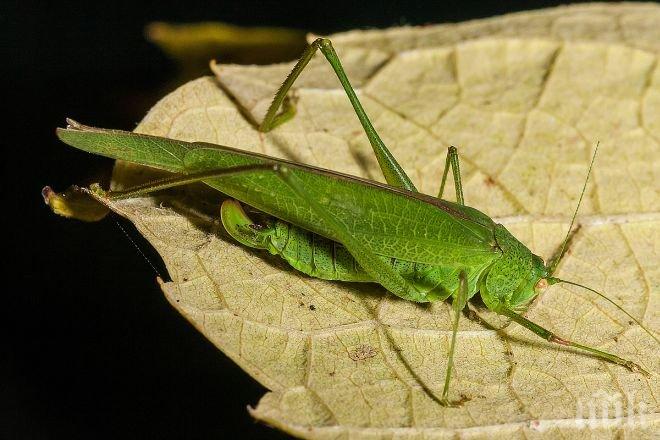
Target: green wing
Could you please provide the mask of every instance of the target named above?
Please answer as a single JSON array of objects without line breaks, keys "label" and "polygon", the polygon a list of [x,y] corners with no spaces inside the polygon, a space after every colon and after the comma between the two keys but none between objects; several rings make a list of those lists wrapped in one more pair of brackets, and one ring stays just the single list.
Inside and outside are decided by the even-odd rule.
[{"label": "green wing", "polygon": [[[68,129],[58,129],[58,135],[65,143],[85,151],[177,173],[185,174],[259,163],[286,164],[305,185],[305,189],[352,231],[355,237],[376,254],[420,263],[449,267],[480,266],[500,255],[493,245],[493,221],[475,209],[348,175],[258,154],[207,143],[190,143],[166,138],[87,127],[71,121]],[[311,210],[276,174],[267,170],[204,180],[206,184],[228,195],[278,218],[332,239],[336,239]]]}]

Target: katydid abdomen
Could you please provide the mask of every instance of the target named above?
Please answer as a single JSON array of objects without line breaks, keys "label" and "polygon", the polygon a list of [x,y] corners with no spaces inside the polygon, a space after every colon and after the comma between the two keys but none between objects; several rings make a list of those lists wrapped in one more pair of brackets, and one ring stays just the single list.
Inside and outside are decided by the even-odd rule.
[{"label": "katydid abdomen", "polygon": [[[274,255],[278,255],[297,270],[312,277],[334,281],[361,282],[377,282],[360,265],[345,247],[340,243],[273,217],[261,215],[259,221],[253,221],[245,212],[238,201],[228,199],[222,204],[221,217],[224,226],[228,233],[240,243],[251,248],[264,249]],[[414,285],[419,292],[429,301],[443,300],[449,297],[458,287],[458,276],[459,270],[455,268],[434,266],[385,256],[379,256],[403,277]],[[468,278],[474,281],[470,284],[477,285],[476,281],[486,270],[470,271]]]}]

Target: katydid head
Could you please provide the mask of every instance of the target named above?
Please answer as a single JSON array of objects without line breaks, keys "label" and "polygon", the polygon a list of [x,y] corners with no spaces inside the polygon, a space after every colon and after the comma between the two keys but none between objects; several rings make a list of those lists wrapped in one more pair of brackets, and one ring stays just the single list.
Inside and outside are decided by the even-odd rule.
[{"label": "katydid head", "polygon": [[547,285],[546,278],[549,274],[542,258],[530,252],[531,256],[531,266],[527,273],[526,278],[519,288],[509,300],[509,304],[514,311],[522,311],[526,309],[531,301],[543,291]]},{"label": "katydid head", "polygon": [[496,310],[502,307],[519,312],[525,310],[530,301],[540,293],[538,287],[542,284],[541,280],[549,276],[548,270],[540,256],[535,255],[523,244],[518,240],[502,225],[496,225],[495,230],[495,240],[503,255],[495,262],[486,275],[480,282],[480,292],[485,304],[492,310]]}]

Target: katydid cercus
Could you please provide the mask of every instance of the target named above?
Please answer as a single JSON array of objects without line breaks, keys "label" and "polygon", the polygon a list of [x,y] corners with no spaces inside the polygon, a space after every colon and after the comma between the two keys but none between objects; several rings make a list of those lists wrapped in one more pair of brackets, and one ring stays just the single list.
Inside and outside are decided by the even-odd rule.
[{"label": "katydid cercus", "polygon": [[[522,313],[546,285],[564,283],[582,287],[607,300],[639,325],[660,344],[658,338],[637,319],[604,295],[588,287],[552,276],[570,241],[570,235],[595,157],[595,152],[565,239],[547,265],[502,226],[483,213],[464,204],[457,149],[449,147],[438,197],[420,194],[381,139],[366,114],[343,69],[329,39],[319,38],[308,47],[278,91],[258,130],[266,132],[294,116],[296,107],[287,99],[287,92],[318,49],[331,65],[348,97],[366,134],[388,185],[324,169],[214,144],[185,142],[172,139],[90,127],[71,121],[66,129],[58,129],[57,134],[63,142],[82,150],[171,172],[178,175],[122,191],[104,192],[97,187],[92,191],[110,200],[137,196],[171,187],[200,181],[232,197],[221,205],[221,220],[228,233],[245,246],[266,250],[283,258],[296,269],[310,276],[330,280],[379,283],[388,291],[404,299],[417,302],[442,301],[452,297],[454,318],[444,386],[441,402],[450,406],[449,390],[459,317],[468,300],[478,292],[489,309],[510,319],[548,341],[580,349],[596,357],[644,374],[649,374],[637,364],[611,353],[562,338],[524,317]],[[455,185],[457,202],[443,201],[442,196],[450,167]],[[261,211],[256,222],[246,214],[241,203]]]}]

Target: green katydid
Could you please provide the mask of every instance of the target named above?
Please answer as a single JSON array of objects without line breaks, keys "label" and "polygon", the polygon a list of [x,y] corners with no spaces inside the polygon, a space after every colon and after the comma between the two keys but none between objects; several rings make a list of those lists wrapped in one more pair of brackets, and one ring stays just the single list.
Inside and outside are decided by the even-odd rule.
[{"label": "green katydid", "polygon": [[[67,129],[58,129],[58,136],[66,143],[82,150],[171,172],[178,175],[122,191],[106,192],[96,189],[97,194],[109,199],[132,197],[163,189],[200,181],[232,197],[221,205],[221,220],[227,232],[241,244],[278,255],[299,271],[314,277],[330,280],[379,283],[388,291],[404,299],[417,302],[443,301],[452,298],[454,315],[442,403],[450,405],[449,392],[453,358],[460,315],[468,300],[478,292],[488,309],[507,317],[548,341],[580,349],[598,358],[624,366],[632,371],[647,374],[638,364],[610,353],[561,338],[526,318],[521,314],[546,285],[564,283],[582,287],[606,299],[638,324],[658,342],[658,338],[638,320],[601,293],[582,285],[552,276],[570,240],[571,232],[595,158],[595,152],[565,240],[547,265],[502,226],[480,211],[464,205],[457,149],[449,147],[438,197],[420,194],[373,127],[349,81],[329,39],[319,38],[309,46],[278,91],[259,129],[267,132],[295,115],[295,107],[286,99],[289,89],[318,49],[323,53],[339,79],[366,133],[387,183],[383,184],[329,170],[218,145],[186,142],[166,138],[88,127],[70,120]],[[457,203],[442,200],[450,167],[454,178]],[[246,214],[241,203],[266,213],[256,222]]]}]

